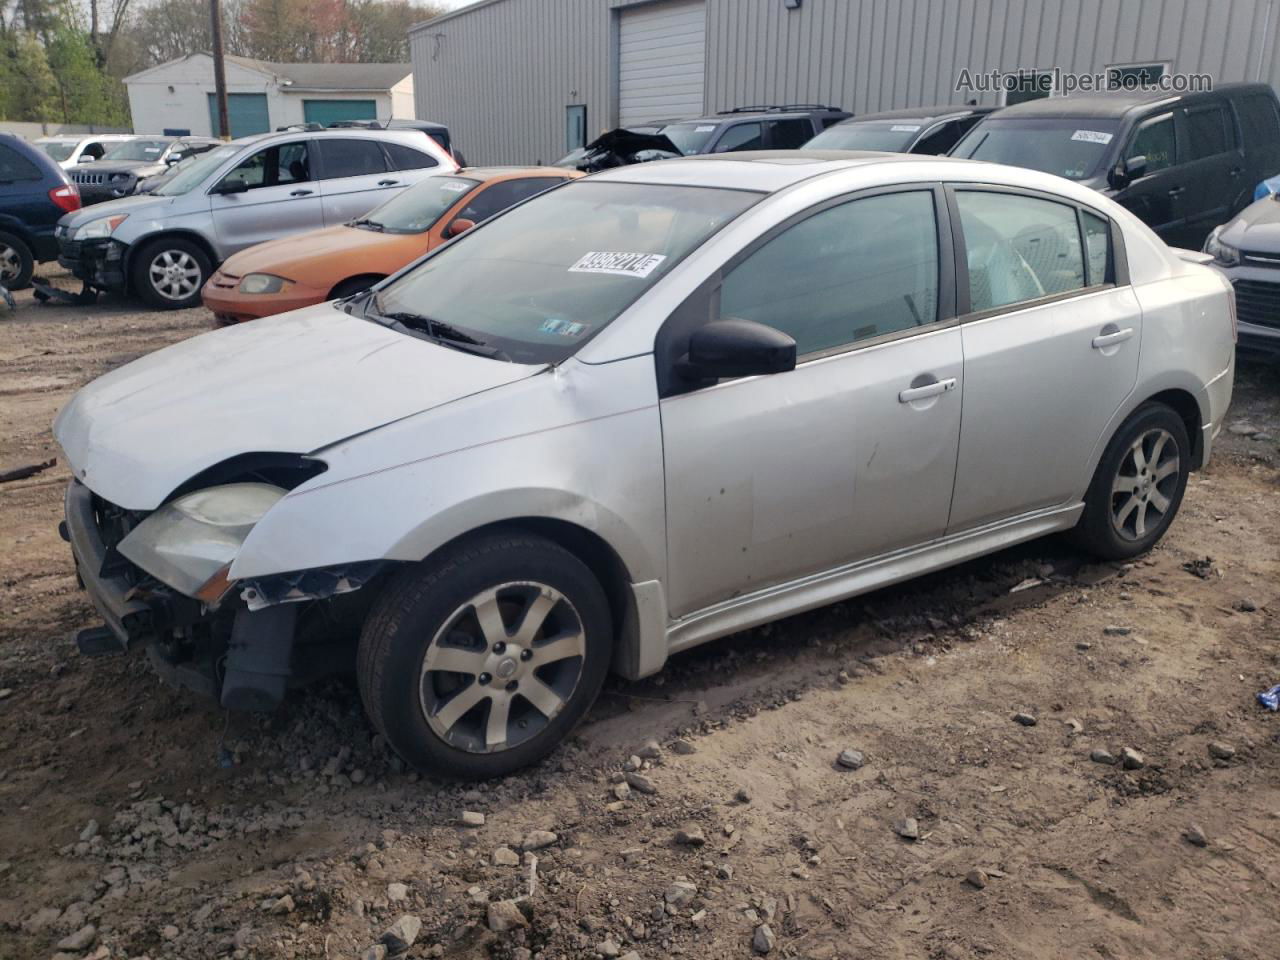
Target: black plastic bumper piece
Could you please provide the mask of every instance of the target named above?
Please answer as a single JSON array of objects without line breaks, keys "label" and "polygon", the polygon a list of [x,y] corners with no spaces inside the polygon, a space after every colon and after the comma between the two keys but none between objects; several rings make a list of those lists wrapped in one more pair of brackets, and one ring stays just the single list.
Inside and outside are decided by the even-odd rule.
[{"label": "black plastic bumper piece", "polygon": [[270,711],[283,700],[292,672],[291,664],[298,604],[283,604],[254,612],[244,609],[237,611],[228,647],[221,689],[221,703],[226,709],[248,711]]},{"label": "black plastic bumper piece", "polygon": [[107,549],[98,532],[90,489],[73,479],[68,486],[65,501],[65,523],[79,577],[94,606],[110,631],[126,648],[130,643],[150,639],[154,630],[151,608],[144,602],[129,597],[131,585],[124,577],[102,574]]}]

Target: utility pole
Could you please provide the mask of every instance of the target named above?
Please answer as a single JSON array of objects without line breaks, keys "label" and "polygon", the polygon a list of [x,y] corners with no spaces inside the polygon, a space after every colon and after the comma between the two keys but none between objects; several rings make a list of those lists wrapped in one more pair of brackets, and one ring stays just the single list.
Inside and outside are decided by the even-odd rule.
[{"label": "utility pole", "polygon": [[210,0],[211,14],[211,29],[212,53],[214,68],[216,112],[218,129],[214,130],[215,135],[227,140],[231,139],[228,114],[224,56],[221,25],[220,0]]}]

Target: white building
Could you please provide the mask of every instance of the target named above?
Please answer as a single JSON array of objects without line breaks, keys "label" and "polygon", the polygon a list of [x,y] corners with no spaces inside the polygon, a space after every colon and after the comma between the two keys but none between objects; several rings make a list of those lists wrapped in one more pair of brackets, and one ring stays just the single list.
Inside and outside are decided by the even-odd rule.
[{"label": "white building", "polygon": [[[272,63],[228,55],[225,60],[230,136],[237,137],[310,121],[326,124],[337,120],[414,118],[414,92],[412,72],[409,64],[294,64]],[[198,53],[161,64],[125,78],[135,132],[155,134],[174,129],[196,135],[217,136],[213,62],[210,54]]]}]

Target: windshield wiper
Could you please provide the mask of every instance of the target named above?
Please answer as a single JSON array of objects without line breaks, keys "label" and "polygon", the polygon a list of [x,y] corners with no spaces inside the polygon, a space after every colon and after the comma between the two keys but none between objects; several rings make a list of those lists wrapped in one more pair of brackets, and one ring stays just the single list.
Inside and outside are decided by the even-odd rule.
[{"label": "windshield wiper", "polygon": [[423,333],[432,340],[466,352],[510,362],[510,357],[502,351],[448,323],[422,315],[410,312],[390,312],[380,316],[404,329]]},{"label": "windshield wiper", "polygon": [[348,225],[358,228],[362,228],[380,232],[384,231],[385,228],[383,224],[365,217],[350,221]]}]

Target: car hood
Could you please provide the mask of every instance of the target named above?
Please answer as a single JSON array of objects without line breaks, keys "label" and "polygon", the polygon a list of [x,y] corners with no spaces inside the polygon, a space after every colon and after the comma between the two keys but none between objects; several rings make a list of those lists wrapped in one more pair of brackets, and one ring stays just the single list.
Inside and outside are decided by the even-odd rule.
[{"label": "car hood", "polygon": [[90,221],[119,213],[148,216],[160,220],[174,201],[181,198],[149,195],[136,195],[106,201],[66,214],[58,222],[69,229],[74,229]]},{"label": "car hood", "polygon": [[1253,203],[1223,228],[1220,237],[1225,243],[1235,247],[1262,253],[1280,253],[1280,201],[1273,196],[1267,196]]},{"label": "car hood", "polygon": [[167,165],[162,162],[152,161],[122,161],[106,163],[99,161],[86,166],[87,172],[100,173],[108,175],[116,173],[128,173],[137,177],[150,176],[167,169]]},{"label": "car hood", "polygon": [[237,454],[267,452],[305,454],[411,415],[536,374],[546,366],[507,363],[465,353],[405,335],[324,304],[204,334],[153,353],[109,373],[81,389],[58,415],[53,431],[75,476],[101,497],[129,510],[153,510],[190,477]]},{"label": "car hood", "polygon": [[[262,243],[232,256],[220,268],[222,273],[236,278],[251,273],[269,273],[299,282],[322,281],[328,289],[344,276],[366,272],[388,273],[404,265],[410,256],[427,251],[429,234],[408,234],[386,233],[339,225]],[[384,256],[391,259],[385,264],[381,262]]]}]

